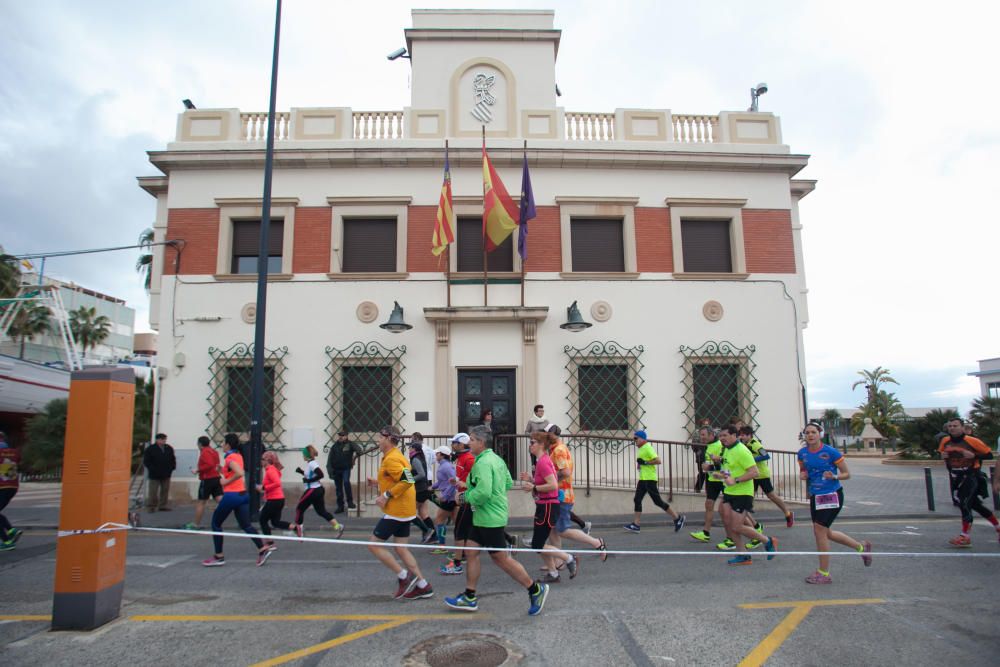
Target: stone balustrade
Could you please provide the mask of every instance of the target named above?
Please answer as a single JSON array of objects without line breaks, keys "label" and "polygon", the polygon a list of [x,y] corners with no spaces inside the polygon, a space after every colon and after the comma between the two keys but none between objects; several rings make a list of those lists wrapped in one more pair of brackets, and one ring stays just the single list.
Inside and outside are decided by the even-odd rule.
[{"label": "stone balustrade", "polygon": [[[535,138],[589,143],[634,142],[685,144],[782,144],[779,119],[772,114],[764,112],[721,112],[717,115],[697,114],[677,114],[661,109],[617,109],[613,112],[576,112],[557,109],[552,112],[530,112],[551,118],[551,134]],[[345,140],[372,141],[445,138],[446,114],[443,110],[356,111],[345,107],[323,107],[319,108],[297,108],[276,114],[275,141],[298,141]],[[179,118],[177,140],[181,142],[262,142],[266,140],[267,112],[241,112],[237,109],[199,109],[183,112]],[[418,118],[434,120],[429,130],[419,125]],[[512,132],[510,138],[518,138],[523,135]],[[526,119],[522,131],[528,132]]]}]

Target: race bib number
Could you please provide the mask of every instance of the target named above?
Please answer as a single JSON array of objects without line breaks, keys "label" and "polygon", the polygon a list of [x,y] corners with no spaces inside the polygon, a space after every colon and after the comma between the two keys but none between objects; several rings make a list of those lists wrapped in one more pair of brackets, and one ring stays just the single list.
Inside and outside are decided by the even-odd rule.
[{"label": "race bib number", "polygon": [[817,510],[826,509],[836,509],[840,507],[840,500],[838,495],[835,491],[834,493],[823,494],[815,496],[815,507]]}]

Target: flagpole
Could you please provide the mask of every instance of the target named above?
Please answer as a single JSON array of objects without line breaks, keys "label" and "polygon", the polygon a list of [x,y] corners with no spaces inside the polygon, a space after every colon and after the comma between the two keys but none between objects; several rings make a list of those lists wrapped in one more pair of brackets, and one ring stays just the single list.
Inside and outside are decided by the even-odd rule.
[{"label": "flagpole", "polygon": [[[526,271],[525,267],[526,261],[526,257],[521,257],[521,268],[520,303],[521,307],[525,307],[525,277]],[[526,154],[527,142],[525,138],[523,146],[523,158],[526,163]],[[518,231],[519,236],[524,232],[520,228]],[[520,221],[520,224],[526,224],[526,221]],[[521,193],[522,199],[524,196],[524,192]]]},{"label": "flagpole", "polygon": [[[483,215],[482,235],[483,267],[484,295],[484,307],[488,306],[488,261],[486,241],[486,222],[485,217],[486,195],[486,183],[484,177],[483,182],[483,204],[484,208]],[[485,157],[485,125],[482,125],[482,132],[483,152]]]}]

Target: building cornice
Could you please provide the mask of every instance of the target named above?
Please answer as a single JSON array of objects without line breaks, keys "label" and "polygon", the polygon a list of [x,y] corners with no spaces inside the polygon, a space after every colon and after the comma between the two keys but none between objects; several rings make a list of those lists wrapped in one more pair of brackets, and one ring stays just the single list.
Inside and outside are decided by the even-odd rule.
[{"label": "building cornice", "polygon": [[561,36],[561,30],[555,29],[474,29],[454,28],[442,29],[413,28],[404,30],[407,48],[412,54],[414,41],[427,41],[436,42],[453,41],[476,42],[486,41],[491,42],[505,41],[528,42],[552,42],[557,57]]},{"label": "building cornice", "polygon": [[817,180],[799,179],[793,179],[791,182],[791,194],[797,199],[802,199],[816,189]]},{"label": "building cornice", "polygon": [[[648,170],[766,172],[781,173],[793,176],[808,165],[808,155],[694,151],[554,148],[532,148],[527,151],[529,163],[533,168],[566,168]],[[444,151],[439,147],[379,147],[311,148],[288,148],[275,150],[274,167],[285,169],[306,168],[382,168],[443,167]],[[264,167],[265,150],[255,149],[214,149],[148,152],[150,162],[166,174],[176,170],[197,170],[260,169]],[[482,148],[453,148],[448,152],[451,168],[482,168]],[[490,151],[491,162],[497,167],[520,167],[523,159],[522,148],[495,148]]]},{"label": "building cornice", "polygon": [[140,188],[155,197],[161,194],[166,194],[168,187],[168,178],[164,176],[139,176],[137,180]]}]

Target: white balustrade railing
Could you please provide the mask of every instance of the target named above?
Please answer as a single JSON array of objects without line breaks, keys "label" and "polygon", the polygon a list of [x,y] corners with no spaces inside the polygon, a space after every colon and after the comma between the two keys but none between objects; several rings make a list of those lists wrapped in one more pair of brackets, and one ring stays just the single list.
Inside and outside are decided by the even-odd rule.
[{"label": "white balustrade railing", "polygon": [[353,116],[353,122],[354,130],[353,135],[355,139],[403,139],[403,129],[404,115],[403,111],[354,111]]},{"label": "white balustrade railing", "polygon": [[673,114],[671,118],[673,129],[673,141],[680,143],[713,143],[720,140],[719,131],[719,117],[715,115],[695,115]]},{"label": "white balustrade railing", "polygon": [[565,138],[569,140],[610,141],[615,140],[615,117],[613,113],[565,112]]},{"label": "white balustrade railing", "polygon": [[[242,112],[241,117],[241,139],[248,141],[265,141],[267,136],[267,126],[268,114],[264,112]],[[275,123],[275,140],[287,140],[289,135],[290,112],[276,112]]]}]

